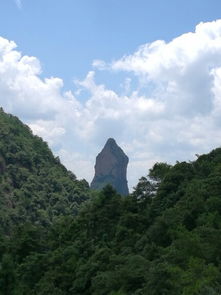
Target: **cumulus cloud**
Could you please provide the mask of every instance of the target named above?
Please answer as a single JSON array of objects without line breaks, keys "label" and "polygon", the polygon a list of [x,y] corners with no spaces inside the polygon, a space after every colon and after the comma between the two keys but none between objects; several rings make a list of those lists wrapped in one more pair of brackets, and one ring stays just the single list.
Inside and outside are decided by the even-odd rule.
[{"label": "cumulus cloud", "polygon": [[[23,55],[17,50],[15,42],[0,38],[0,104],[7,111],[17,115],[27,123],[35,133],[47,140],[54,151],[59,156],[65,165],[80,177],[85,177],[90,181],[93,175],[93,167],[96,155],[100,151],[108,137],[114,137],[128,155],[130,159],[128,178],[131,187],[135,185],[139,177],[146,174],[155,161],[166,161],[173,163],[177,160],[192,160],[195,153],[204,153],[215,147],[220,146],[221,138],[221,20],[208,23],[200,23],[194,31],[181,35],[167,43],[160,40],[140,46],[137,51],[111,63],[98,60],[93,63],[93,71],[89,71],[84,80],[75,81],[76,91],[74,95],[71,91],[64,92],[62,79],[53,77],[45,79],[40,78],[41,66],[37,58]],[[121,71],[124,75],[123,81],[119,81],[119,90],[110,89],[106,86],[105,81],[101,84],[96,82],[96,70],[106,71],[105,77],[111,69],[111,76],[116,71]],[[134,79],[139,79],[139,85],[135,87]],[[123,94],[119,91],[123,89]]]},{"label": "cumulus cloud", "polygon": [[213,76],[213,71],[221,66],[220,51],[221,53],[221,20],[208,23],[201,23],[196,26],[195,32],[186,33],[178,37],[167,43],[165,41],[159,40],[152,43],[143,45],[133,54],[122,58],[112,63],[111,67],[115,70],[126,71],[132,72],[141,78],[143,83],[147,84],[151,82],[155,84],[156,95],[164,98],[166,103],[173,112],[193,116],[197,114],[205,114],[211,111],[213,104],[213,95],[212,90],[214,81]]}]

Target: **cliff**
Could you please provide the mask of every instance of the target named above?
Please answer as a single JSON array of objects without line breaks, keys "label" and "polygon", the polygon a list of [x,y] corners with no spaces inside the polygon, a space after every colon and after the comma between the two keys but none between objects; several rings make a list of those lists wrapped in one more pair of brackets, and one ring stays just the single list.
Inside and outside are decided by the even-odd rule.
[{"label": "cliff", "polygon": [[127,167],[129,159],[128,158],[123,151],[117,144],[113,138],[109,138],[101,152],[100,152],[96,158],[95,171],[95,175],[93,179],[91,184],[91,188],[98,190],[102,189],[105,185],[110,184],[122,195],[127,195],[129,194],[126,175],[127,171]]}]

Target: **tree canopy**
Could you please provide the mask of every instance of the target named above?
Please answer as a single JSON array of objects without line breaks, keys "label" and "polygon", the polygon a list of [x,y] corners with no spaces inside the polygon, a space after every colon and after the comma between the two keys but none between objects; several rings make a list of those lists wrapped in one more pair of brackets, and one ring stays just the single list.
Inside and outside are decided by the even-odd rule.
[{"label": "tree canopy", "polygon": [[156,163],[147,176],[142,177],[132,193],[127,197],[122,197],[111,186],[107,186],[100,192],[89,191],[86,182],[76,180],[75,176],[66,170],[52,154],[45,143],[37,137],[32,135],[29,129],[16,118],[0,112],[0,128],[4,125],[0,133],[0,177],[1,185],[0,200],[1,204],[0,269],[0,294],[21,295],[50,294],[65,295],[69,294],[100,295],[174,295],[217,295],[221,293],[221,147],[206,155],[202,155],[194,162],[178,162],[174,166],[163,163]]}]

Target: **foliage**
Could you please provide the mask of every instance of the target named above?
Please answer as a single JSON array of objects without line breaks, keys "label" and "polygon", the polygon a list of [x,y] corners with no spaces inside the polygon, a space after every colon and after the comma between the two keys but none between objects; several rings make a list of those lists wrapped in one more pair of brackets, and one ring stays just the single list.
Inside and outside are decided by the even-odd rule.
[{"label": "foliage", "polygon": [[28,222],[45,226],[52,223],[57,218],[64,215],[76,214],[81,202],[88,198],[88,186],[86,181],[78,181],[73,173],[69,172],[60,162],[58,158],[55,158],[45,142],[37,136],[34,136],[28,126],[23,125],[16,117],[5,113],[0,108],[0,205],[0,231],[9,234],[15,224],[22,224]]},{"label": "foliage", "polygon": [[[24,295],[47,294],[65,295],[69,294],[100,295],[207,295],[216,295],[221,294],[221,149],[219,148],[206,155],[199,156],[196,162],[181,162],[173,166],[163,163],[156,163],[146,177],[142,177],[131,195],[123,197],[116,193],[111,186],[107,186],[100,192],[92,192],[90,199],[78,206],[86,198],[87,190],[85,184],[76,180],[53,156],[43,141],[32,136],[29,129],[20,124],[18,120],[2,113],[0,127],[4,123],[1,136],[9,135],[4,140],[0,137],[1,149],[0,166],[1,191],[0,195],[1,207],[0,266],[0,294]],[[13,128],[18,131],[13,133]],[[78,214],[74,213],[79,209]]]}]

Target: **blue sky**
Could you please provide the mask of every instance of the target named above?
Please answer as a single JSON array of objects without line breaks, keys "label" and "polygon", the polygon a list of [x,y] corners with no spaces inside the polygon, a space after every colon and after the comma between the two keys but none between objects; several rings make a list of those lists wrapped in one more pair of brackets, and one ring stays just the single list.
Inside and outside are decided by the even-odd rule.
[{"label": "blue sky", "polygon": [[166,1],[130,0],[53,0],[2,0],[0,6],[0,104],[7,111],[19,116],[33,131],[47,140],[55,154],[59,155],[63,163],[79,177],[85,177],[89,182],[93,175],[93,167],[95,158],[108,137],[114,137],[129,156],[130,160],[128,172],[129,187],[133,187],[141,176],[146,174],[153,163],[157,161],[166,161],[173,164],[176,160],[193,160],[195,153],[204,153],[215,147],[220,146],[221,91],[219,86],[221,79],[221,2],[217,0],[195,0],[189,1],[170,0]]},{"label": "blue sky", "polygon": [[[72,80],[78,78],[82,79],[89,70],[94,59],[100,59],[108,61],[119,58],[136,50],[139,45],[159,39],[168,41],[185,32],[192,31],[197,24],[202,21],[211,21],[220,17],[221,5],[220,0],[195,0],[191,1],[175,0],[96,0],[16,0],[1,0],[0,5],[1,16],[0,20],[1,36],[16,42],[19,50],[26,54],[38,57],[42,64],[44,77],[55,76],[62,77],[65,82],[65,87],[73,87]],[[21,10],[15,5],[20,2]]]}]

